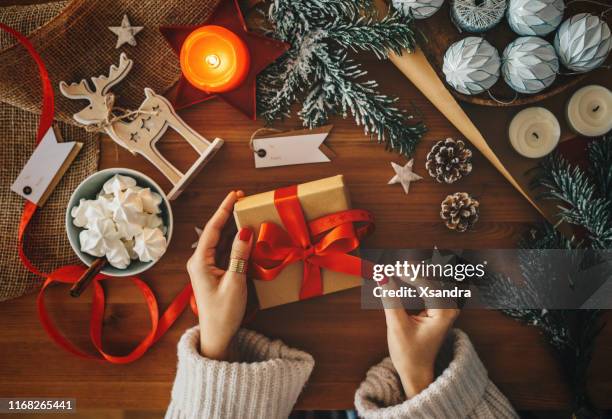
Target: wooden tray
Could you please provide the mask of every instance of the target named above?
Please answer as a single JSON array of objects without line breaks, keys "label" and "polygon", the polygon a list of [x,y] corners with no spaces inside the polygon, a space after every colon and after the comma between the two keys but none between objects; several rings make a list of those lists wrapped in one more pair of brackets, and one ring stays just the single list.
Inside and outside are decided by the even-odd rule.
[{"label": "wooden tray", "polygon": [[[461,33],[453,23],[450,16],[450,4],[452,0],[444,2],[441,9],[430,18],[415,21],[417,28],[421,30],[423,37],[419,44],[430,62],[437,72],[441,80],[445,81],[445,76],[442,70],[444,54],[449,46],[453,43],[468,36],[482,36],[498,49],[501,58],[503,51],[508,44],[519,36],[511,30],[505,17],[496,27],[482,34],[474,34],[466,32]],[[492,95],[502,103],[495,101],[485,92],[478,95],[465,95],[457,92],[449,86],[449,90],[460,100],[479,105],[500,107],[501,106],[516,106],[534,103],[559,93],[576,84],[585,77],[586,74],[568,76],[558,75],[553,84],[546,89],[536,94],[530,95],[515,93],[504,81],[501,75],[498,81],[490,90]],[[565,9],[564,19],[581,12],[589,12],[595,14],[601,13],[602,7],[582,2],[578,4],[571,4]],[[552,44],[555,33],[554,31],[544,38]],[[561,66],[560,72],[570,72]]]}]

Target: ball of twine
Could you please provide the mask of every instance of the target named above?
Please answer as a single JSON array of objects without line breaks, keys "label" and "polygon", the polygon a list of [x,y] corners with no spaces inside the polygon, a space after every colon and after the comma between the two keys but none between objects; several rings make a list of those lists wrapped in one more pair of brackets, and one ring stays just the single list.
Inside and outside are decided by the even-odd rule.
[{"label": "ball of twine", "polygon": [[461,30],[465,30],[471,32],[483,32],[493,27],[502,20],[506,9],[506,0],[454,0],[452,7],[452,17],[456,24]]}]

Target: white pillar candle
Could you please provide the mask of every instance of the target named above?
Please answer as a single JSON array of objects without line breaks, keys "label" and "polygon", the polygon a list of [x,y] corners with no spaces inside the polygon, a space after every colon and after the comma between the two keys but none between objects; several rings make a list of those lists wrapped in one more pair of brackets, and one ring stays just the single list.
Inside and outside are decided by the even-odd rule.
[{"label": "white pillar candle", "polygon": [[539,107],[532,107],[523,110],[516,114],[510,123],[509,132],[510,143],[515,150],[524,157],[533,158],[540,158],[552,152],[559,142],[560,136],[560,126],[558,121],[554,114],[545,108]]},{"label": "white pillar candle", "polygon": [[566,112],[567,121],[573,131],[584,136],[591,137],[602,136],[612,129],[612,92],[608,89],[602,86],[596,85],[590,85],[581,88],[574,93],[568,102]]}]

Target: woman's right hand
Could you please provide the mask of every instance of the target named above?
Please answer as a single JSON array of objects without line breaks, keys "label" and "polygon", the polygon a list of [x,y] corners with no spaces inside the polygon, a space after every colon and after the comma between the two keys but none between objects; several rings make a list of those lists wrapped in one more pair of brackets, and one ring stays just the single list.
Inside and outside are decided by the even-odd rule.
[{"label": "woman's right hand", "polygon": [[[233,192],[229,193],[206,225],[201,235],[196,249],[186,265],[190,277],[198,311],[200,330],[200,352],[205,357],[218,360],[228,360],[230,345],[244,317],[247,299],[247,293],[246,274],[226,270],[215,265],[215,258],[223,227],[231,216],[235,202],[244,195],[242,191]],[[231,250],[230,259],[241,259],[247,265],[253,241],[252,232],[249,228],[242,228],[235,236]]]},{"label": "woman's right hand", "polygon": [[396,370],[400,378],[406,397],[413,397],[425,389],[434,380],[434,366],[436,357],[448,333],[459,313],[459,309],[425,309],[417,315],[409,315],[404,308],[385,309],[385,314],[387,326],[387,337],[390,356]]}]

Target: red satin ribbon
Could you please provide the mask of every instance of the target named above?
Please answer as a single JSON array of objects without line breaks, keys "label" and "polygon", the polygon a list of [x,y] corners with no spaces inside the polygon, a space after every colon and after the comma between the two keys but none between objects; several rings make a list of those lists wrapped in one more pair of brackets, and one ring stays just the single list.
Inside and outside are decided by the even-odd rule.
[{"label": "red satin ribbon", "polygon": [[140,358],[169,328],[189,303],[192,296],[191,286],[187,285],[172,302],[160,318],[156,298],[148,285],[140,279],[135,277],[125,278],[135,284],[143,296],[149,312],[151,323],[148,334],[129,354],[122,356],[111,355],[104,351],[102,345],[102,330],[105,307],[105,296],[101,281],[111,279],[110,277],[100,274],[96,276],[92,284],[94,290],[90,320],[90,336],[94,346],[101,356],[96,356],[80,350],[59,332],[47,313],[44,298],[44,292],[52,283],[60,283],[71,284],[77,281],[86,270],[83,266],[69,265],[55,270],[47,277],[37,298],[37,305],[40,322],[47,333],[60,347],[73,354],[83,358],[108,361],[112,363],[123,364],[132,362]]},{"label": "red satin ribbon", "polygon": [[[124,356],[111,355],[105,352],[102,347],[102,330],[105,302],[105,294],[100,282],[110,277],[100,274],[96,276],[92,285],[94,289],[90,322],[90,337],[100,356],[95,356],[80,350],[58,331],[47,312],[44,300],[44,292],[52,283],[75,283],[86,269],[81,266],[71,265],[58,268],[49,274],[44,273],[37,269],[29,259],[24,250],[24,242],[27,228],[37,210],[37,206],[28,200],[24,206],[18,231],[18,248],[19,256],[24,266],[31,272],[38,276],[46,277],[37,299],[37,308],[40,321],[44,329],[51,339],[66,351],[83,358],[102,360],[120,364],[132,362],[140,358],[171,326],[190,302],[193,310],[197,313],[193,296],[191,285],[187,284],[166,310],[160,318],[157,301],[153,293],[146,283],[135,277],[127,278],[137,286],[145,300],[151,320],[151,326],[147,335],[136,347],[133,351]],[[29,41],[24,35],[0,22],[0,28],[14,36],[26,49],[37,64],[42,86],[42,102],[41,115],[36,137],[37,146],[47,131],[51,128],[54,114],[54,95],[50,79],[42,59]]]},{"label": "red satin ribbon", "polygon": [[[42,59],[28,39],[22,34],[7,25],[0,23],[0,29],[14,36],[27,51],[34,60],[37,65],[42,87],[42,100],[41,115],[36,137],[36,145],[38,145],[46,133],[52,125],[54,112],[54,93],[48,73]],[[30,201],[26,201],[23,211],[18,231],[18,248],[19,256],[26,268],[38,276],[45,276],[45,274],[36,269],[23,250],[23,239],[28,225],[38,207]]]},{"label": "red satin ribbon", "polygon": [[[360,239],[373,231],[374,226],[372,213],[362,210],[345,210],[316,219],[307,224],[297,194],[297,185],[275,190],[274,200],[275,206],[285,229],[273,223],[263,223],[252,254],[251,265],[256,279],[269,281],[274,279],[288,265],[298,261],[303,261],[303,278],[299,296],[301,300],[324,294],[320,268],[330,269],[334,271],[362,277],[370,277],[370,265],[358,257],[348,254],[359,246]],[[354,223],[364,223],[356,228]]]}]

